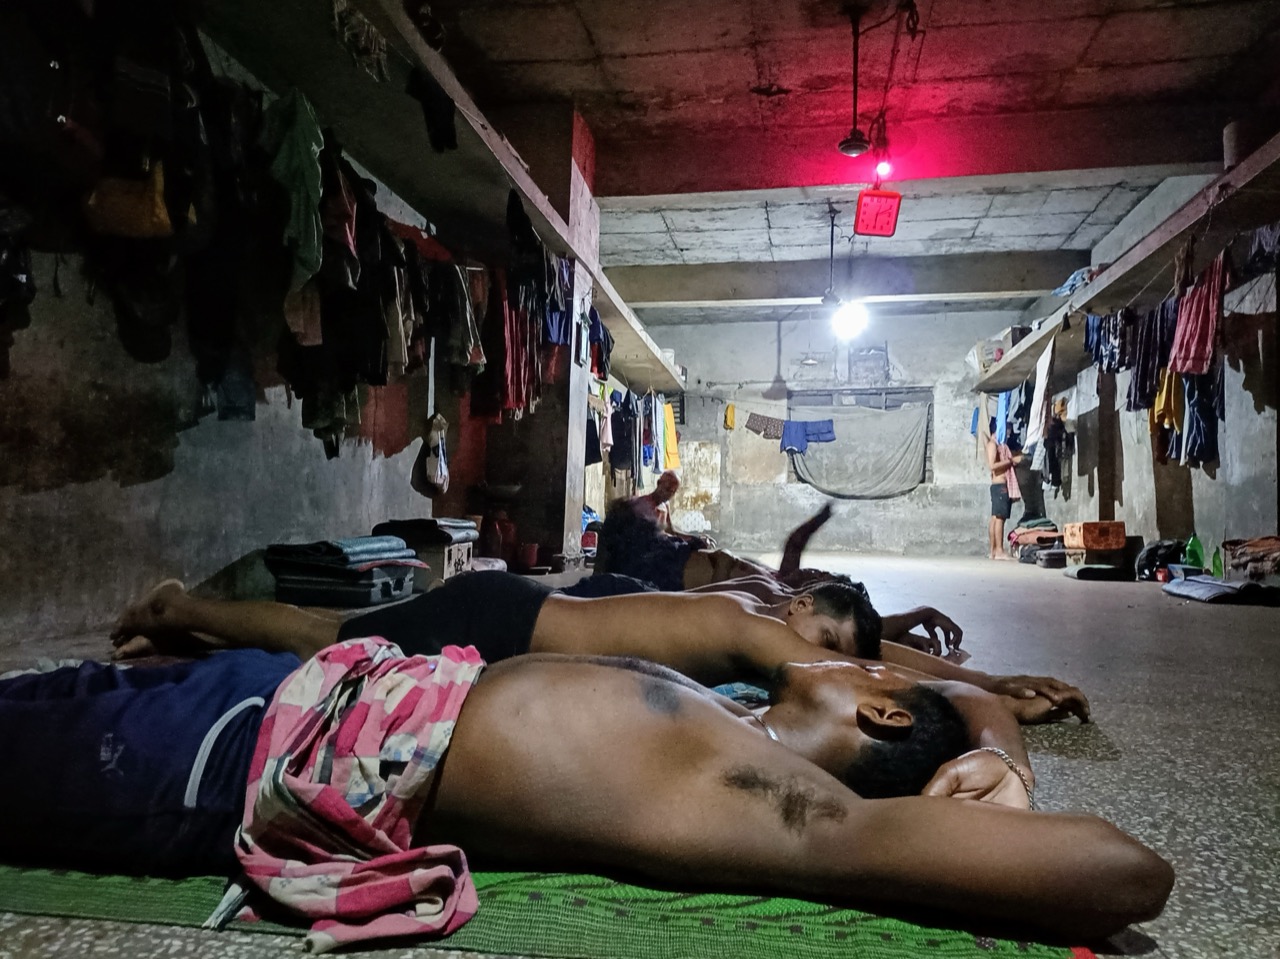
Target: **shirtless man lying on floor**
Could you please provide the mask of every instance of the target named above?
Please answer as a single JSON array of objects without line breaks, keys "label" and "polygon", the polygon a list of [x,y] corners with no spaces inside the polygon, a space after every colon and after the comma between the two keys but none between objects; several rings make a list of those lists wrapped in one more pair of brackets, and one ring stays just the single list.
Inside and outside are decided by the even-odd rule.
[{"label": "shirtless man lying on floor", "polygon": [[274,602],[212,600],[189,595],[176,580],[163,583],[123,613],[112,635],[117,658],[192,649],[179,641],[193,635],[205,638],[204,644],[291,652],[304,659],[342,639],[380,635],[410,653],[435,654],[448,644],[473,645],[489,663],[526,653],[635,656],[665,665],[707,685],[769,677],[780,663],[852,658],[889,663],[919,678],[937,678],[971,685],[1000,698],[1022,723],[1052,722],[1074,715],[1087,722],[1089,705],[1080,690],[1046,677],[993,676],[957,667],[930,655],[881,641],[882,623],[861,584],[831,581],[774,602],[732,590],[712,594],[635,592],[631,595],[599,595],[644,589],[643,584],[618,576],[588,578],[561,592],[507,572],[474,572],[453,577],[438,588],[399,603],[366,611],[346,620]]},{"label": "shirtless man lying on floor", "polygon": [[773,705],[758,717],[660,666],[623,659],[526,654],[486,668],[474,649],[445,648],[438,657],[407,657],[380,639],[353,639],[321,651],[301,665],[290,655],[238,649],[167,667],[127,669],[93,663],[0,681],[0,762],[15,787],[0,791],[0,854],[33,862],[116,870],[189,873],[228,868],[233,850],[250,884],[313,922],[309,945],[316,950],[387,936],[451,932],[477,909],[467,865],[537,870],[624,871],[647,882],[858,904],[931,908],[958,919],[1009,921],[1079,942],[1158,915],[1172,887],[1173,871],[1157,854],[1094,816],[1031,812],[932,794],[989,799],[1008,781],[1005,758],[987,750],[964,755],[961,720],[936,690],[851,664],[789,665],[777,671]]},{"label": "shirtless man lying on floor", "polygon": [[[660,512],[679,487],[679,478],[670,470],[661,475],[652,493],[612,503],[602,529],[595,573],[623,575],[652,583],[662,592],[725,589],[743,579],[769,581],[794,596],[809,586],[828,581],[852,582],[848,576],[800,566],[801,557],[809,541],[833,516],[830,502],[788,535],[778,570],[715,547],[703,537],[676,532],[670,525],[669,513]],[[885,618],[885,639],[940,654],[943,643],[950,649],[958,648],[963,634],[957,625],[935,609],[921,606],[907,614]],[[920,626],[929,632],[929,636],[911,636],[910,631]]]}]

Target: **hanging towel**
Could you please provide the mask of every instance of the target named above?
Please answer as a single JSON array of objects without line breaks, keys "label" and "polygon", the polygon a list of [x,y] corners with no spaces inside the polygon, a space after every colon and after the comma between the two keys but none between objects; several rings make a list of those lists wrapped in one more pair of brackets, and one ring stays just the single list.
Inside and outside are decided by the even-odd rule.
[{"label": "hanging towel", "polygon": [[671,404],[662,403],[664,420],[663,429],[663,453],[662,466],[664,470],[679,469],[681,465],[677,444],[678,438],[675,424],[674,409]]},{"label": "hanging towel", "polygon": [[[1013,465],[1006,470],[1004,476],[1009,498],[1012,501],[1021,500],[1021,494],[1020,485]],[[1014,455],[1006,443],[998,443],[997,450],[998,460],[1012,460]]]},{"label": "hanging towel", "polygon": [[736,410],[734,404],[727,404],[724,413],[724,429],[732,431],[735,427],[735,418]]}]

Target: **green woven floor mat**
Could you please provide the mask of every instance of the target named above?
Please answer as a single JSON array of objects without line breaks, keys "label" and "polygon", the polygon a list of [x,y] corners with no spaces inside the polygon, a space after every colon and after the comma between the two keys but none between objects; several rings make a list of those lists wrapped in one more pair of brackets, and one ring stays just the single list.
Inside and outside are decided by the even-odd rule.
[{"label": "green woven floor mat", "polygon": [[[506,873],[476,873],[480,905],[478,915],[441,945],[449,949],[558,959],[872,959],[980,959],[1017,956],[1021,959],[1070,959],[1071,949],[976,937],[968,933],[928,928],[860,912],[788,899],[657,891],[585,875]],[[202,877],[177,881],[0,866],[0,910],[19,913],[199,927],[219,903],[226,882],[217,877]],[[298,928],[262,922],[234,924],[241,931],[298,936]]]}]

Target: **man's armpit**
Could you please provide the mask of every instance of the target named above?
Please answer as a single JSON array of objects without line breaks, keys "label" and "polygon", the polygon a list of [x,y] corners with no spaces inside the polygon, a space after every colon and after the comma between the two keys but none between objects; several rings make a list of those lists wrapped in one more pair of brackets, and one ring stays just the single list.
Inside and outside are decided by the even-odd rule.
[{"label": "man's armpit", "polygon": [[824,819],[839,822],[845,819],[848,811],[844,802],[793,776],[772,775],[756,767],[744,765],[730,768],[724,772],[722,780],[725,785],[760,797],[772,806],[787,829],[797,834],[802,834],[811,819]]}]

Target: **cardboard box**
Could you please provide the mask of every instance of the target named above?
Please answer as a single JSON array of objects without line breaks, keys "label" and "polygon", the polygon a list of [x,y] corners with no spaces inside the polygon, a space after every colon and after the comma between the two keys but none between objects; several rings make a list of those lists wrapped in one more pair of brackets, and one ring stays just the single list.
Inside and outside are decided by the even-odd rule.
[{"label": "cardboard box", "polygon": [[1091,522],[1066,524],[1063,531],[1065,546],[1069,549],[1079,549],[1100,551],[1111,550],[1124,550],[1126,543],[1125,523],[1117,521]]},{"label": "cardboard box", "polygon": [[461,542],[457,543],[419,546],[417,550],[418,558],[431,567],[431,575],[421,577],[425,584],[435,578],[446,580],[471,569],[473,542]]}]

